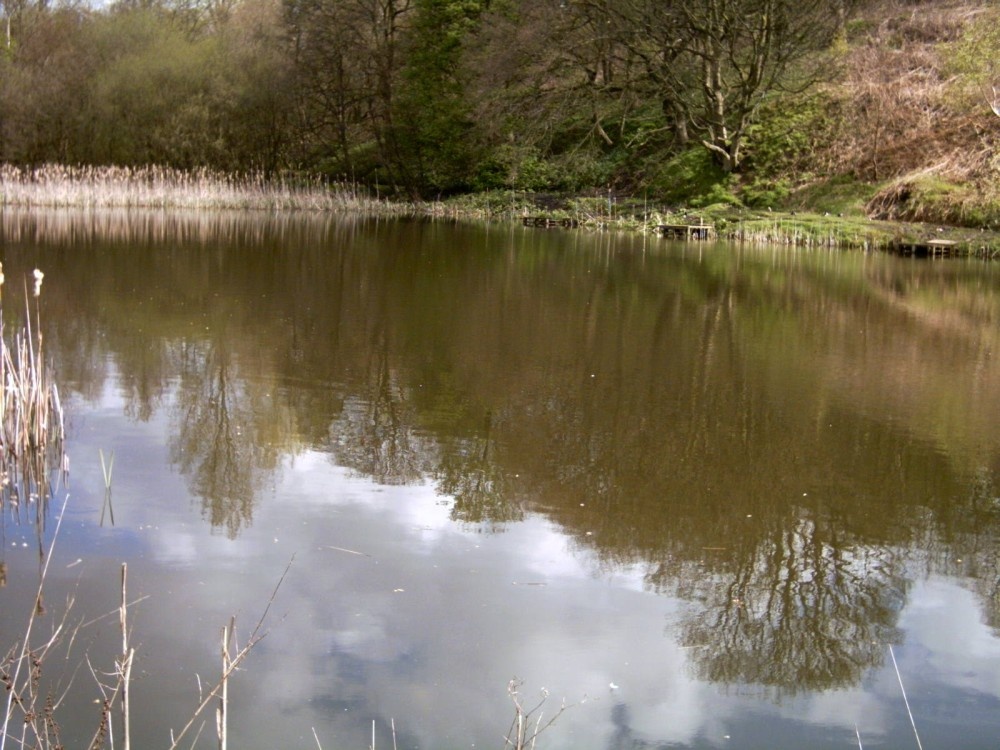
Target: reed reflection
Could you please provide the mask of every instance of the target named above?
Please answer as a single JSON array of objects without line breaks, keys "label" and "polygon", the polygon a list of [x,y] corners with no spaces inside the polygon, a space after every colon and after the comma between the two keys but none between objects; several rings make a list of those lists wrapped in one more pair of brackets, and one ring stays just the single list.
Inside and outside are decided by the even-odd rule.
[{"label": "reed reflection", "polygon": [[[917,267],[859,255],[740,251],[730,248],[641,252],[625,240],[516,230],[512,233],[422,223],[360,224],[260,222],[251,229],[225,223],[218,238],[198,232],[143,247],[96,240],[53,239],[41,250],[11,241],[4,264],[45,252],[53,264],[51,296],[71,301],[57,318],[53,347],[80,394],[97,394],[114,365],[136,420],[170,410],[172,458],[213,525],[234,536],[251,523],[262,490],[287,458],[308,447],[381,484],[434,482],[456,521],[496,531],[530,513],[544,513],[607,569],[643,565],[648,587],[696,602],[681,629],[697,672],[707,680],[763,684],[779,692],[850,685],[882,658],[884,644],[898,639],[897,618],[909,585],[906,565],[929,548],[942,551],[929,565],[942,570],[960,555],[988,610],[995,611],[995,494],[997,427],[987,416],[1000,407],[1000,367],[981,353],[1000,343],[992,322],[1000,303],[992,269]],[[936,308],[941,297],[961,300],[961,314]],[[968,491],[974,470],[983,491]]]}]

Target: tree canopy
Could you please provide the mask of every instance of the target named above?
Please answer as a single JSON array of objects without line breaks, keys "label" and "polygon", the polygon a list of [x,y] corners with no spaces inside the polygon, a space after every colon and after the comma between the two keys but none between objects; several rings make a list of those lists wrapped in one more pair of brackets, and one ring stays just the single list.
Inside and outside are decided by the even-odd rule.
[{"label": "tree canopy", "polygon": [[0,160],[25,165],[47,162],[216,168],[227,170],[298,170],[366,183],[414,197],[493,188],[571,190],[599,186],[636,187],[650,159],[666,160],[692,148],[704,150],[723,175],[743,170],[761,108],[778,93],[804,91],[829,71],[829,56],[859,0],[122,0],[99,8],[48,0],[0,2]]}]

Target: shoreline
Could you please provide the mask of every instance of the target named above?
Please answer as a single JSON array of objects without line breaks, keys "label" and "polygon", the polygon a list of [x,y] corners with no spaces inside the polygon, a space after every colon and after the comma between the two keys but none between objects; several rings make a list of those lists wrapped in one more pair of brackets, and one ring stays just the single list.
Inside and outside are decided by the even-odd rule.
[{"label": "shoreline", "polygon": [[544,194],[519,191],[506,191],[469,194],[427,202],[398,201],[370,193],[365,187],[348,183],[333,183],[301,175],[226,174],[203,170],[184,171],[153,167],[134,168],[41,166],[35,169],[21,169],[7,165],[0,167],[0,210],[48,210],[255,211],[390,217],[412,216],[454,220],[515,222],[538,228],[562,227],[601,231],[619,231],[674,235],[693,242],[709,239],[802,247],[817,247],[1000,259],[1000,232],[979,228],[873,220],[859,212],[834,216],[826,212],[753,210],[730,204],[717,204],[699,208],[663,206],[643,198],[610,194],[597,196]]}]

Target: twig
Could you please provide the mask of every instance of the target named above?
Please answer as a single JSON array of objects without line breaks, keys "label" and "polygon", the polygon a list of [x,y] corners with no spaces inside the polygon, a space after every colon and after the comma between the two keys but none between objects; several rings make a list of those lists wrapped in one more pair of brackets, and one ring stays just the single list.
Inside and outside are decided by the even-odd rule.
[{"label": "twig", "polygon": [[[120,609],[116,608],[115,610],[111,610],[103,614],[93,618],[81,624],[79,628],[85,628],[118,613]],[[151,596],[147,594],[128,602],[128,606],[133,606],[147,599]]]},{"label": "twig", "polygon": [[361,556],[372,557],[369,554],[351,549],[334,546],[327,545],[325,548],[330,550],[339,551],[355,555]]},{"label": "twig", "polygon": [[[523,750],[527,747],[534,748],[537,739],[540,734],[553,725],[556,721],[568,707],[564,701],[559,709],[546,723],[542,724],[542,714],[540,710],[548,698],[548,691],[542,689],[542,697],[534,707],[526,711],[518,693],[521,682],[514,678],[508,685],[508,693],[514,705],[515,715],[510,728],[505,738],[504,748],[510,746],[515,750]],[[531,730],[532,717],[537,711],[539,716],[534,720],[534,731]]]}]

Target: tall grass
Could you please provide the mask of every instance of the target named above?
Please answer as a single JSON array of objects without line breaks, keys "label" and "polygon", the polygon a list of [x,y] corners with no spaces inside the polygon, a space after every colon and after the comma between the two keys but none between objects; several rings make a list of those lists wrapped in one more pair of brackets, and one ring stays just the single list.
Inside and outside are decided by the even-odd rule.
[{"label": "tall grass", "polygon": [[294,174],[267,175],[260,172],[229,174],[206,169],[182,170],[159,167],[73,167],[49,164],[34,168],[22,168],[10,165],[0,165],[0,206],[71,208],[224,209],[342,211],[373,213],[402,213],[412,207],[371,197],[361,186],[347,183],[330,183],[322,179]]}]

